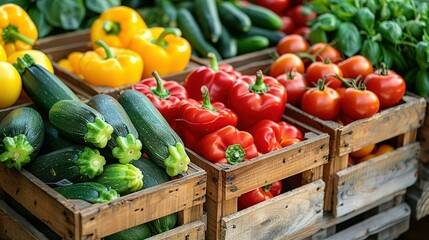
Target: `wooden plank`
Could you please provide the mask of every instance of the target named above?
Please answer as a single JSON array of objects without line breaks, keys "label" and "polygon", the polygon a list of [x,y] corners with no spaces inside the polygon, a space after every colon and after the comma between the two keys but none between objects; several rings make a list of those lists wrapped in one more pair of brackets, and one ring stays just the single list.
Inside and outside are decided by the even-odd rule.
[{"label": "wooden plank", "polygon": [[376,234],[405,221],[409,221],[411,211],[409,206],[405,203],[402,204],[370,218],[340,232],[332,236],[327,238],[327,240],[333,240],[356,239],[366,239],[370,236]]},{"label": "wooden plank", "polygon": [[418,138],[421,143],[421,150],[420,161],[424,163],[429,163],[429,127],[423,127],[419,129]]},{"label": "wooden plank", "polygon": [[206,238],[209,239],[220,239],[221,226],[222,210],[222,205],[211,198],[207,197],[206,202],[204,204],[204,210],[207,214],[207,221]]},{"label": "wooden plank", "polygon": [[147,238],[147,240],[155,240],[159,239],[168,240],[175,240],[179,239],[192,240],[201,240],[205,239],[204,236],[204,223],[201,221],[197,221],[184,225],[179,226],[173,229],[163,233]]},{"label": "wooden plank", "polygon": [[419,143],[413,143],[397,149],[391,152],[372,159],[348,168],[337,173],[334,177],[334,205],[333,212],[334,216],[342,216],[371,203],[376,202],[383,197],[413,185],[417,178]]},{"label": "wooden plank", "polygon": [[413,217],[417,220],[429,215],[429,186],[427,185],[422,189],[418,189],[418,188],[414,186],[408,189],[406,199],[407,197],[407,201],[410,205],[412,212]]},{"label": "wooden plank", "polygon": [[85,29],[87,30],[83,30],[66,33],[54,35],[40,39],[38,39],[34,48],[43,51],[50,48],[64,46],[76,43],[77,42],[87,41],[90,42],[89,29]]},{"label": "wooden plank", "polygon": [[408,217],[407,219],[401,222],[396,224],[385,230],[377,234],[377,240],[393,240],[398,239],[399,236],[407,231],[410,227],[410,220]]},{"label": "wooden plank", "polygon": [[296,189],[243,210],[222,218],[222,239],[270,239],[283,238],[300,230],[308,226],[315,224],[323,218],[323,198],[324,182],[319,180]]},{"label": "wooden plank", "polygon": [[269,71],[270,67],[273,62],[273,60],[271,59],[266,59],[268,60],[252,61],[247,63],[246,65],[239,67],[236,68],[236,71],[238,71],[244,75],[255,75],[258,70],[262,70],[263,73],[269,75]]},{"label": "wooden plank", "polygon": [[342,156],[337,156],[331,157],[328,163],[324,165],[323,174],[323,178],[326,184],[325,193],[324,211],[330,211],[332,210],[333,198],[335,198],[334,191],[334,181],[333,179],[335,174],[339,171],[347,168],[348,155],[344,155]]}]

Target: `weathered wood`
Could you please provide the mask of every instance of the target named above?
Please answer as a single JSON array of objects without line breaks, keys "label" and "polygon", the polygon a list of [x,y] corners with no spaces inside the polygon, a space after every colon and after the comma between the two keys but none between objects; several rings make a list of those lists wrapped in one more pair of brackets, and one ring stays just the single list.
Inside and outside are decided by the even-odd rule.
[{"label": "weathered wood", "polygon": [[342,156],[337,156],[331,157],[328,163],[324,165],[323,176],[324,181],[328,184],[326,184],[325,193],[325,197],[324,210],[327,211],[331,211],[332,209],[332,204],[334,195],[333,194],[334,188],[333,177],[334,179],[334,174],[339,171],[347,168],[348,155],[344,155]]},{"label": "weathered wood", "polygon": [[271,239],[284,238],[304,228],[312,225],[322,220],[323,214],[323,198],[324,182],[319,180],[271,199],[265,201],[259,204],[222,218],[222,235],[223,239]]},{"label": "weathered wood", "polygon": [[420,161],[423,163],[429,163],[429,127],[422,127],[421,129],[420,127],[418,134],[418,138],[421,143],[421,150]]},{"label": "weathered wood", "polygon": [[417,220],[429,215],[429,186],[427,185],[422,189],[420,189],[414,186],[408,189],[407,192],[407,201],[410,205],[412,212],[412,216]]},{"label": "weathered wood", "polygon": [[173,229],[163,233],[147,238],[147,240],[156,240],[160,239],[165,240],[175,240],[179,239],[188,240],[203,240],[205,239],[204,234],[204,223],[201,221],[196,221],[185,225],[179,226]]},{"label": "weathered wood", "polygon": [[391,152],[369,160],[363,163],[350,167],[335,174],[334,179],[334,196],[337,196],[333,199],[334,205],[333,212],[334,216],[342,216],[371,203],[376,202],[385,196],[406,188],[414,184],[417,178],[417,172],[419,147],[419,143],[413,143],[397,149]]}]

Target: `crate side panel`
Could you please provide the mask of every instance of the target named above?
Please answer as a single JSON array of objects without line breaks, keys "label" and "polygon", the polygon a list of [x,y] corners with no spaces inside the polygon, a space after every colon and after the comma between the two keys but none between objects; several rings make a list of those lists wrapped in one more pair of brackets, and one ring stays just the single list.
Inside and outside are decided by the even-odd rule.
[{"label": "crate side panel", "polygon": [[201,221],[196,221],[191,223],[179,226],[166,232],[147,238],[147,240],[158,240],[156,239],[171,240],[183,239],[190,240],[203,240],[204,238],[204,223]]}]

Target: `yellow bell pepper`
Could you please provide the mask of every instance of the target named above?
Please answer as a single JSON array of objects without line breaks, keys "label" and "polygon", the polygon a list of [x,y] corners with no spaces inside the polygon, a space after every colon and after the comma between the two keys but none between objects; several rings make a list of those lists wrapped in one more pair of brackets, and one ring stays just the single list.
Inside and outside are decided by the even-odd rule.
[{"label": "yellow bell pepper", "polygon": [[38,50],[34,50],[33,49],[29,50],[23,50],[15,52],[8,56],[7,62],[12,63],[17,63],[18,56],[19,57],[24,57],[25,54],[28,54],[32,56],[35,62],[36,63],[40,65],[49,71],[49,72],[54,73],[54,70],[51,62],[48,56],[44,53]]},{"label": "yellow bell pepper", "polygon": [[94,48],[96,48],[95,40],[101,40],[105,42],[108,46],[112,47],[123,48],[127,48],[132,37],[139,29],[144,28],[148,28],[145,22],[139,13],[133,9],[125,6],[117,6],[109,9],[105,11],[92,23],[90,31],[90,36],[91,42]]},{"label": "yellow bell pepper", "polygon": [[143,74],[143,78],[151,77],[153,71],[157,71],[160,75],[164,75],[182,71],[185,69],[189,62],[191,57],[191,47],[188,41],[181,37],[181,31],[177,28],[170,28],[154,27],[149,29],[141,29],[133,38],[130,44],[129,49],[133,50],[138,53],[139,53],[142,58],[145,65]]},{"label": "yellow bell pepper", "polygon": [[80,61],[82,57],[85,54],[82,52],[73,52],[69,54],[67,58],[68,59],[73,70],[72,72],[77,75],[77,76],[82,77],[82,76],[80,68]]},{"label": "yellow bell pepper", "polygon": [[0,62],[0,84],[1,88],[0,101],[0,108],[6,108],[12,106],[16,102],[20,95],[22,87],[22,83],[20,75],[13,65],[7,62]]},{"label": "yellow bell pepper", "polygon": [[73,72],[73,68],[69,60],[67,59],[61,59],[58,61],[58,65],[66,70],[70,72]]},{"label": "yellow bell pepper", "polygon": [[5,51],[3,47],[0,45],[0,62],[3,61],[7,61],[7,56]]},{"label": "yellow bell pepper", "polygon": [[16,51],[23,50],[27,50],[32,49],[33,46],[38,37],[38,32],[36,26],[28,14],[19,6],[15,4],[10,3],[8,4],[4,4],[0,6],[0,43],[4,48],[8,56],[9,55]]},{"label": "yellow bell pepper", "polygon": [[99,40],[95,42],[102,47],[91,51],[85,52],[80,61],[80,69],[83,76],[84,80],[94,85],[103,86],[116,87],[128,84],[132,84],[140,81],[144,65],[142,59],[136,52],[127,49],[109,48],[103,41]]}]

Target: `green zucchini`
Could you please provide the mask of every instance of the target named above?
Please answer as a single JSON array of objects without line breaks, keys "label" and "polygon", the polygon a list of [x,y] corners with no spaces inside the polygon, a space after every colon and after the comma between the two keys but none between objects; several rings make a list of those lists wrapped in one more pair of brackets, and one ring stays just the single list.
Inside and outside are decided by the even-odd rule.
[{"label": "green zucchini", "polygon": [[[233,3],[225,1],[222,1],[218,3],[218,11],[220,19],[223,25],[227,27],[231,32],[235,32],[244,33],[248,31],[252,25],[251,20],[247,15],[233,4]],[[222,34],[224,30],[222,28]]]},{"label": "green zucchini", "polygon": [[273,30],[279,30],[282,28],[282,24],[283,24],[281,19],[277,14],[270,10],[264,7],[257,5],[253,4],[250,4],[246,5],[238,5],[238,8],[246,14],[251,20],[252,26],[255,26]]},{"label": "green zucchini", "polygon": [[177,10],[173,3],[169,0],[155,0],[155,5],[161,9],[162,9],[164,17],[165,17],[165,27],[177,27]]},{"label": "green zucchini", "polygon": [[101,156],[98,150],[83,146],[75,145],[41,155],[35,159],[29,164],[26,167],[27,170],[42,181],[46,183],[54,184],[65,180],[73,183],[86,182],[101,174],[103,172],[103,168],[106,162],[103,156]]},{"label": "green zucchini", "polygon": [[3,162],[8,169],[13,167],[20,170],[22,166],[28,163],[36,157],[43,144],[44,138],[44,124],[41,115],[34,109],[27,107],[20,107],[9,112],[0,123],[0,162]]},{"label": "green zucchini", "polygon": [[77,183],[65,186],[57,187],[53,189],[68,199],[78,199],[86,201],[90,203],[102,203],[110,201],[116,199],[120,197],[118,193],[115,190],[105,186],[102,184],[95,182],[84,182],[80,183]]},{"label": "green zucchini", "polygon": [[123,92],[118,100],[125,110],[139,133],[139,137],[143,145],[142,149],[149,157],[153,161],[161,167],[164,168],[169,176],[175,176],[187,171],[190,160],[185,150],[183,142],[161,114],[147,97],[143,94],[135,90],[130,89]]},{"label": "green zucchini", "polygon": [[277,31],[272,30],[259,27],[252,26],[249,30],[245,35],[246,36],[261,36],[266,37],[269,41],[269,46],[272,47],[277,45],[277,44],[285,35],[283,32]]},{"label": "green zucchini", "polygon": [[48,113],[50,108],[57,102],[61,100],[80,100],[71,89],[61,81],[58,77],[41,66],[35,63],[33,58],[27,53],[24,57],[18,57],[18,63],[13,65],[18,69],[21,76],[23,88],[25,91],[35,104],[44,114]]},{"label": "green zucchini", "polygon": [[228,29],[224,26],[222,26],[222,33],[220,37],[218,42],[215,45],[216,49],[217,49],[224,59],[234,57],[237,55],[237,44],[236,39],[231,36]]},{"label": "green zucchini", "polygon": [[183,37],[187,39],[194,50],[200,55],[206,59],[208,52],[213,52],[216,56],[218,60],[222,60],[221,56],[214,46],[206,40],[202,32],[195,19],[190,12],[190,11],[184,8],[180,8],[177,13],[177,19],[178,27],[182,30]]},{"label": "green zucchini", "polygon": [[44,142],[43,147],[43,152],[48,153],[46,152],[51,152],[68,147],[74,145],[75,145],[75,143],[69,140],[60,133],[58,129],[53,126],[48,120],[44,120],[45,134]]},{"label": "green zucchini", "polygon": [[146,158],[142,157],[140,159],[132,162],[131,164],[138,168],[142,173],[144,177],[143,180],[143,189],[149,188],[157,185],[163,183],[168,182],[170,179],[169,175],[161,168],[156,164],[152,161]]},{"label": "green zucchini", "polygon": [[267,48],[269,45],[269,41],[266,37],[260,36],[249,36],[247,37],[237,38],[237,54],[239,55],[260,50]]},{"label": "green zucchini", "polygon": [[215,43],[217,42],[222,32],[220,19],[218,13],[216,4],[216,0],[194,0],[195,9],[197,10],[195,14],[196,14],[196,18],[201,29],[205,36],[210,42]]},{"label": "green zucchini", "polygon": [[152,234],[150,230],[149,225],[145,223],[145,224],[138,225],[136,226],[108,236],[103,238],[105,240],[139,240],[148,238],[152,236]]},{"label": "green zucchini", "polygon": [[112,126],[114,130],[109,141],[107,142],[106,149],[114,158],[118,159],[120,163],[128,163],[141,157],[141,152],[142,144],[138,137],[138,133],[126,112],[117,100],[109,95],[103,94],[99,94],[89,99],[88,105],[95,109],[103,115],[106,122]]},{"label": "green zucchini", "polygon": [[114,163],[105,166],[103,171],[94,181],[102,184],[113,189],[121,195],[123,195],[140,190],[142,189],[143,185],[143,175],[141,171],[137,168],[131,164],[124,164]]},{"label": "green zucchini", "polygon": [[176,226],[178,217],[178,213],[174,213],[158,219],[157,219],[148,223],[149,226],[152,232],[156,234],[162,233],[168,231],[172,229]]},{"label": "green zucchini", "polygon": [[104,116],[96,110],[85,104],[79,101],[71,100],[61,100],[53,105],[49,112],[49,120],[52,124],[55,127],[66,137],[71,140],[81,144],[89,143],[97,147],[104,148],[107,144],[108,140],[110,140],[113,132],[113,127],[104,121]]}]

